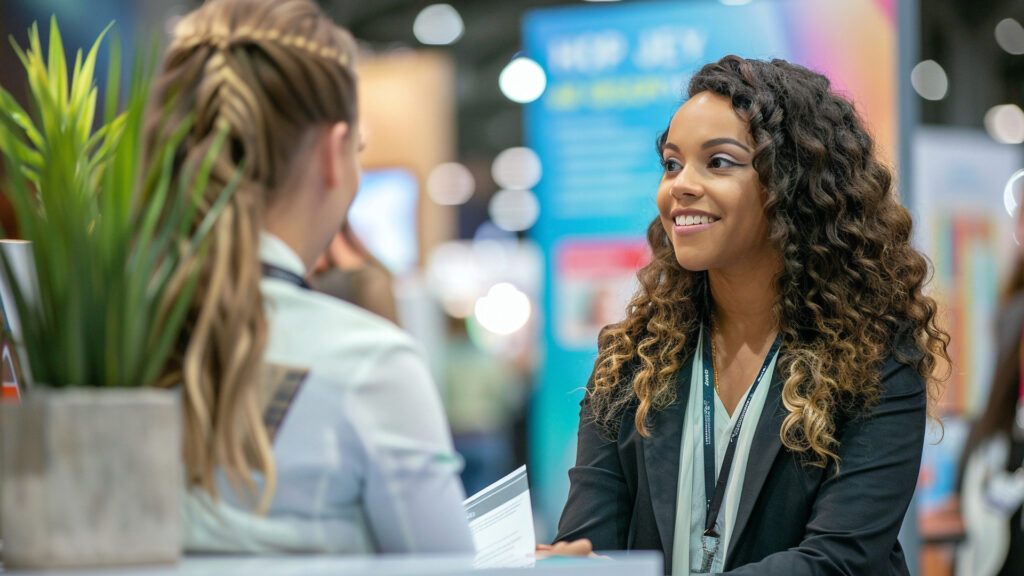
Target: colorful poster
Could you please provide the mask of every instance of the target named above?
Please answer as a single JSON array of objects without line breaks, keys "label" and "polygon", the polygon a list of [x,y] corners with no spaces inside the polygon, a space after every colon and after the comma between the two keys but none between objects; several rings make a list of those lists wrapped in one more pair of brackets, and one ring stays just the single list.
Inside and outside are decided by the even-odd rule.
[{"label": "colorful poster", "polygon": [[14,355],[11,350],[11,348],[6,339],[0,345],[0,384],[0,402],[16,402],[20,400],[20,392],[19,383],[20,377]]},{"label": "colorful poster", "polygon": [[[27,358],[24,346],[19,343],[22,336],[21,327],[13,289],[4,268],[0,266],[0,402],[14,402],[18,401],[30,382]],[[31,244],[20,240],[2,239],[0,243],[0,249],[22,291],[22,295],[30,300],[36,292],[34,276],[31,272],[34,268]]]},{"label": "colorful poster", "polygon": [[[5,287],[0,292],[0,402],[16,402],[20,400],[21,393],[20,388],[21,376],[14,351],[14,333],[15,329],[8,314],[7,306],[14,307],[14,302],[9,300],[9,293]],[[0,284],[4,279],[0,278]]]},{"label": "colorful poster", "polygon": [[555,250],[557,280],[552,284],[555,288],[554,321],[557,343],[562,349],[591,351],[602,327],[621,319],[624,304],[637,289],[636,271],[651,260],[646,242],[633,238],[622,240],[572,240],[558,246]]},{"label": "colorful poster", "polygon": [[994,320],[1002,284],[1008,276],[1015,253],[1020,250],[1013,240],[1014,215],[1008,214],[1003,197],[1004,187],[1021,164],[1021,153],[1016,147],[997,143],[980,130],[948,128],[920,128],[914,134],[914,190],[915,244],[931,258],[934,269],[932,292],[941,303],[940,320],[951,336],[949,351],[952,364],[941,407],[943,413],[971,417],[979,414],[987,399],[995,357]]},{"label": "colorful poster", "polygon": [[[640,267],[646,258],[624,259],[617,256],[645,245],[646,227],[656,215],[655,194],[661,171],[655,151],[655,141],[683,100],[688,78],[702,65],[731,53],[750,58],[784,58],[827,74],[837,89],[854,99],[886,158],[896,161],[896,3],[892,0],[759,0],[743,6],[728,6],[713,0],[683,2],[601,4],[544,9],[528,12],[523,25],[525,54],[539,63],[547,75],[547,89],[541,98],[526,106],[526,141],[542,159],[544,175],[536,190],[541,203],[540,218],[531,233],[546,253],[541,366],[538,385],[531,407],[531,467],[539,539],[551,538],[568,490],[567,472],[574,462],[580,398],[595,358],[597,325],[622,318],[629,295],[628,268]],[[590,257],[607,250],[608,271],[602,270],[601,257]]]}]

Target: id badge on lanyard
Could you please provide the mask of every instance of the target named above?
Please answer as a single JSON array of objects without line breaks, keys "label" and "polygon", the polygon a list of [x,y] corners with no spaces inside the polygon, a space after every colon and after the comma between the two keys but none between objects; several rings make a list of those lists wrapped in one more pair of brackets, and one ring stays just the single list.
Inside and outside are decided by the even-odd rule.
[{"label": "id badge on lanyard", "polygon": [[720,541],[720,536],[712,530],[710,535],[707,530],[701,537],[702,547],[702,560],[700,568],[696,573],[710,573],[714,559],[718,549]]},{"label": "id badge on lanyard", "polygon": [[703,437],[705,492],[706,500],[705,529],[701,537],[702,549],[702,558],[700,567],[695,573],[709,573],[720,545],[721,536],[717,530],[716,524],[723,503],[725,490],[728,483],[739,435],[748,409],[754,394],[781,345],[781,334],[777,336],[764,361],[757,377],[749,388],[731,433],[717,481],[715,477],[715,468],[716,454],[714,444],[714,402],[715,386],[711,345],[711,334],[709,329],[708,338],[704,339],[702,366],[703,370]]}]

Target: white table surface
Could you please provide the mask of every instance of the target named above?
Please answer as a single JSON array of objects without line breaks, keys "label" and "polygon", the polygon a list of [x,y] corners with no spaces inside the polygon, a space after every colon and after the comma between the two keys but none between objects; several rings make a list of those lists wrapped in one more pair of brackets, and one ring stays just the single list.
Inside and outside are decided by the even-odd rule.
[{"label": "white table surface", "polygon": [[630,554],[614,553],[609,560],[582,558],[551,558],[538,561],[536,566],[529,568],[472,570],[472,557],[466,556],[297,556],[186,556],[178,565],[144,567],[106,568],[66,571],[5,571],[0,564],[0,572],[5,576],[282,576],[351,576],[362,575],[385,576],[441,575],[460,576],[502,576],[506,575],[561,576],[662,576],[662,558],[658,552],[636,552]]}]

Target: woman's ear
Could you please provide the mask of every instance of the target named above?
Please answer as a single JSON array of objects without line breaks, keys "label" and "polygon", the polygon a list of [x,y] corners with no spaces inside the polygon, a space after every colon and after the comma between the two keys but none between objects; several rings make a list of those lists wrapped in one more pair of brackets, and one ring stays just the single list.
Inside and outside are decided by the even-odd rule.
[{"label": "woman's ear", "polygon": [[318,148],[324,186],[329,190],[333,189],[347,177],[343,172],[347,169],[343,160],[344,154],[348,153],[350,125],[345,122],[337,122],[329,127],[322,136]]}]

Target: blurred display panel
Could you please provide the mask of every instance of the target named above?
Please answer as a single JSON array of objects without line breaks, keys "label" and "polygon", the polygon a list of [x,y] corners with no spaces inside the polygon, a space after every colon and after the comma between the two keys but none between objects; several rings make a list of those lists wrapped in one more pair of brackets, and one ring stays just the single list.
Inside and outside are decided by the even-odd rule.
[{"label": "blurred display panel", "polygon": [[[828,75],[837,89],[853,98],[887,158],[893,160],[896,149],[896,3],[892,0],[777,0],[732,7],[711,1],[611,4],[544,9],[528,13],[523,23],[525,55],[539,63],[546,75],[546,90],[540,98],[526,106],[526,142],[540,157],[544,176],[535,188],[541,205],[540,216],[531,233],[550,257],[545,264],[541,366],[531,417],[531,478],[535,486],[539,538],[551,536],[569,487],[566,472],[574,462],[579,402],[595,357],[597,324],[621,319],[629,295],[623,281],[646,259],[636,258],[627,271],[615,254],[633,242],[643,245],[647,224],[656,216],[655,195],[661,171],[653,145],[684,98],[687,79],[703,64],[731,53],[754,58],[786,58]],[[579,270],[572,251],[610,241],[623,244],[608,248],[607,273]]]},{"label": "blurred display panel", "polygon": [[348,214],[349,221],[358,238],[365,244],[367,249],[394,274],[398,275],[411,271],[418,259],[418,230],[417,213],[419,202],[419,188],[415,176],[406,170],[400,169],[367,171],[363,173],[358,192]]},{"label": "blurred display panel", "polygon": [[[452,206],[440,205],[426,194],[428,177],[436,166],[453,160],[455,155],[455,79],[454,66],[449,55],[442,52],[406,50],[366,56],[358,61],[359,128],[365,147],[360,156],[361,165],[368,174],[374,171],[402,169],[415,178],[418,200],[416,206],[415,231],[409,230],[407,220],[384,215],[377,228],[381,235],[393,234],[403,239],[396,245],[407,246],[406,236],[411,232],[416,236],[416,267],[422,268],[435,248],[452,237],[455,226],[455,213]],[[394,287],[400,324],[423,346],[435,381],[441,378],[441,363],[444,352],[444,326],[440,311],[432,306],[415,273],[397,277]],[[357,227],[358,213],[353,219],[353,228]],[[374,253],[383,260],[385,255]]]},{"label": "blurred display panel", "polygon": [[[360,125],[365,147],[360,157],[363,167],[368,171],[401,167],[414,177],[422,199],[417,206],[416,230],[418,251],[416,262],[422,264],[435,246],[451,238],[454,227],[454,213],[451,206],[442,206],[425,194],[427,180],[434,166],[453,160],[455,123],[454,106],[454,67],[449,57],[444,53],[403,51],[369,58],[359,64]],[[405,234],[399,228],[397,220],[393,225],[393,234]]]}]

